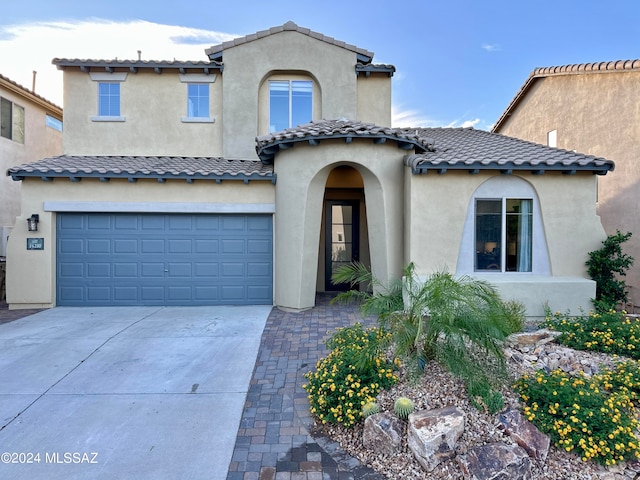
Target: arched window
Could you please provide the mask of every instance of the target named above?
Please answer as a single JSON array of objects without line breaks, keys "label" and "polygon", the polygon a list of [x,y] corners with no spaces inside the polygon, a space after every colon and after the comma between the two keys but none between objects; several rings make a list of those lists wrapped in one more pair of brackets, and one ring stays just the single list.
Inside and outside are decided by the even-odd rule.
[{"label": "arched window", "polygon": [[273,73],[266,77],[260,88],[259,97],[260,112],[259,117],[259,135],[279,131],[302,124],[309,123],[311,120],[321,118],[320,105],[320,91],[315,80],[308,74],[301,72],[294,72],[290,73]]},{"label": "arched window", "polygon": [[548,253],[538,198],[533,187],[521,178],[500,176],[491,178],[478,187],[469,203],[458,261],[457,273],[495,272],[550,274]]}]

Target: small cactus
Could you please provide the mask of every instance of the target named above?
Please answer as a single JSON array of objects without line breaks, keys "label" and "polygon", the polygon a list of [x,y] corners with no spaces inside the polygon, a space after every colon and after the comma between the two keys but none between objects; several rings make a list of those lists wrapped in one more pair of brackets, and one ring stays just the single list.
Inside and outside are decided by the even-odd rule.
[{"label": "small cactus", "polygon": [[379,413],[380,409],[378,404],[373,401],[371,401],[367,403],[362,407],[362,415],[365,419],[366,418],[374,414],[375,414]]},{"label": "small cactus", "polygon": [[394,410],[396,414],[399,418],[404,420],[408,418],[409,414],[414,411],[414,402],[410,399],[406,397],[399,397],[394,404]]}]

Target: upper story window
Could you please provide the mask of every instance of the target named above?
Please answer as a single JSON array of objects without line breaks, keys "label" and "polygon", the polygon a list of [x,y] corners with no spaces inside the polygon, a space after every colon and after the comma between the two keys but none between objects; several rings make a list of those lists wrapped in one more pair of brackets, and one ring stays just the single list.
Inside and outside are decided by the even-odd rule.
[{"label": "upper story window", "polygon": [[24,107],[20,106],[5,98],[0,97],[0,136],[16,142],[24,144],[25,126],[25,116]]},{"label": "upper story window", "polygon": [[216,74],[209,74],[187,73],[179,75],[179,79],[182,84],[186,84],[187,101],[186,110],[186,116],[181,117],[182,123],[214,123],[215,119],[211,115],[211,85],[215,83],[217,76]]},{"label": "upper story window", "polygon": [[193,84],[188,84],[188,117],[193,117],[200,118],[209,117],[209,84],[202,84],[197,83]]},{"label": "upper story window", "polygon": [[108,122],[121,122],[125,121],[125,117],[121,115],[121,83],[126,81],[127,73],[123,72],[104,73],[102,72],[89,72],[92,81],[97,82],[97,115],[91,117],[91,121]]},{"label": "upper story window", "polygon": [[269,83],[269,132],[275,132],[298,125],[310,122],[313,117],[313,85],[312,81],[306,80],[271,80]]},{"label": "upper story window", "polygon": [[555,129],[548,132],[547,133],[547,145],[550,147],[557,147],[557,129],[556,131]]},{"label": "upper story window", "polygon": [[120,83],[112,83],[99,83],[98,86],[99,93],[98,94],[98,116],[105,117],[116,117],[120,116]]},{"label": "upper story window", "polygon": [[475,210],[475,238],[476,248],[475,271],[494,270],[505,272],[532,272],[533,214],[533,199],[522,199],[502,198],[500,199],[476,199]]}]

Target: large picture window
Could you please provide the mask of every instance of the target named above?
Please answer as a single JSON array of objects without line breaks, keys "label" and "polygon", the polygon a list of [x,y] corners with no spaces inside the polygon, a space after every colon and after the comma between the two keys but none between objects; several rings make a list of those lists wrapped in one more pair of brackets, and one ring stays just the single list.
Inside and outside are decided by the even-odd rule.
[{"label": "large picture window", "polygon": [[532,272],[533,222],[533,199],[518,199],[502,198],[500,199],[476,199],[475,210],[475,242],[476,248],[475,271]]},{"label": "large picture window", "polygon": [[269,128],[270,132],[278,131],[298,125],[310,122],[312,119],[312,95],[313,85],[311,81],[305,80],[274,80],[269,82]]}]

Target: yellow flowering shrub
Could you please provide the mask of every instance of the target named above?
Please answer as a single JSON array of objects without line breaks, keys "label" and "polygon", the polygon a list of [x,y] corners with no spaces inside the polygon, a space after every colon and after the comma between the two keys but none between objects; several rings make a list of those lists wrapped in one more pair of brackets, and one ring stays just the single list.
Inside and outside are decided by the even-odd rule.
[{"label": "yellow flowering shrub", "polygon": [[636,359],[640,359],[640,319],[628,317],[624,312],[609,311],[605,313],[592,313],[579,317],[573,317],[557,312],[553,314],[547,312],[545,319],[545,327],[561,332],[563,333],[557,340],[561,343],[571,348],[582,350],[589,350],[622,355]]},{"label": "yellow flowering shrub", "polygon": [[327,340],[326,345],[331,351],[328,356],[319,360],[316,365],[316,372],[306,372],[305,377],[308,381],[303,387],[308,395],[311,413],[323,423],[337,423],[350,428],[362,418],[362,407],[369,402],[374,401],[380,389],[387,388],[399,381],[395,372],[399,366],[399,360],[388,361],[382,349],[390,342],[390,335],[382,329],[374,327],[364,330],[361,324],[358,323],[352,326],[339,329]]},{"label": "yellow flowering shrub", "polygon": [[575,452],[585,461],[592,460],[605,465],[613,465],[632,458],[640,458],[640,443],[636,435],[640,424],[637,419],[634,401],[637,402],[640,391],[640,368],[637,362],[632,361],[619,364],[614,370],[606,370],[590,378],[583,375],[571,376],[559,369],[549,373],[540,370],[533,376],[523,376],[516,383],[515,388],[524,404],[523,415],[542,431],[549,435],[555,446],[570,452]]}]

